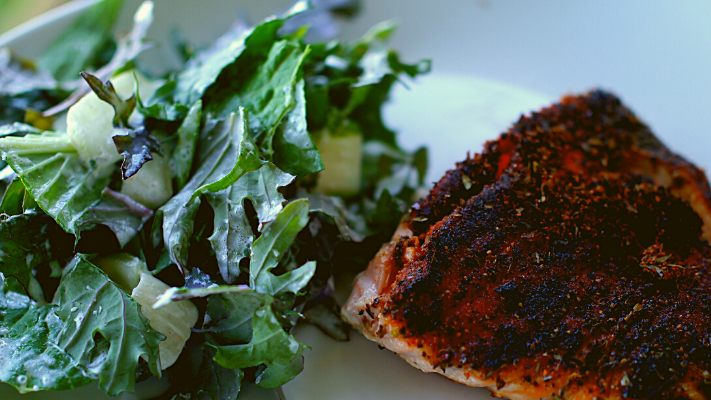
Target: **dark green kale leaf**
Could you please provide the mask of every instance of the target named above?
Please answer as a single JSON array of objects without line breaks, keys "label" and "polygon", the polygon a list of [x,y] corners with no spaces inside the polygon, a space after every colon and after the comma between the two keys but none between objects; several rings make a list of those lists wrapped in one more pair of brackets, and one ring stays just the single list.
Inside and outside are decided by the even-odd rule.
[{"label": "dark green kale leaf", "polygon": [[10,136],[15,133],[21,134],[30,130],[24,124],[15,124],[10,126],[0,127],[0,132],[7,135],[0,139],[0,152],[21,180],[26,190],[23,200],[23,208],[34,202],[49,215],[67,232],[75,235],[78,240],[83,232],[101,225],[110,227],[121,245],[127,243],[131,235],[135,234],[146,220],[148,210],[132,201],[116,200],[108,201],[103,198],[112,179],[116,166],[111,162],[86,162],[76,152],[67,135],[50,133],[38,134],[31,133],[21,137]]},{"label": "dark green kale leaf", "polygon": [[[271,306],[271,301],[255,312],[252,321],[252,337],[249,343],[232,345],[209,345],[217,350],[214,360],[225,368],[234,369],[241,369],[265,365],[270,375],[283,374],[287,375],[274,379],[280,382],[277,386],[290,380],[300,372],[302,368],[294,368],[292,364],[303,364],[303,354],[304,345],[296,340],[293,336],[284,331]],[[266,378],[265,383],[270,388],[275,383]]]},{"label": "dark green kale leaf", "polygon": [[0,308],[4,315],[0,320],[0,327],[7,329],[8,333],[0,350],[10,362],[0,364],[0,381],[8,383],[23,391],[34,391],[52,389],[70,389],[83,386],[97,379],[101,389],[112,395],[134,390],[136,373],[140,361],[145,359],[150,372],[160,376],[158,345],[163,336],[151,329],[148,320],[140,313],[140,305],[113,283],[95,266],[77,255],[67,267],[67,272],[62,279],[52,304],[39,306],[27,298],[13,293],[0,292]]},{"label": "dark green kale leaf", "polygon": [[308,283],[315,272],[316,262],[308,262],[300,267],[277,276],[271,272],[278,264],[296,238],[297,234],[306,226],[309,220],[309,212],[310,206],[308,200],[300,199],[288,203],[275,219],[264,227],[262,234],[252,245],[250,267],[250,287],[261,293],[266,293],[276,296],[288,293],[296,293]]},{"label": "dark green kale leaf", "polygon": [[[277,33],[284,23],[284,19],[288,18],[304,9],[304,2],[299,2],[282,18],[273,17],[251,28],[246,27],[242,24],[238,24],[220,38],[209,48],[196,54],[196,56],[188,61],[184,70],[177,76],[177,85],[175,89],[175,102],[182,104],[192,104],[198,100],[202,99],[205,92],[215,82],[225,69],[238,63],[249,66],[256,64],[254,60],[265,56],[273,45],[279,38]],[[236,108],[231,112],[237,112]]]},{"label": "dark green kale leaf", "polygon": [[[107,188],[103,190],[100,201],[86,209],[76,222],[79,232],[77,240],[82,246],[77,249],[88,253],[105,252],[112,250],[117,250],[124,247],[129,241],[137,235],[140,229],[153,215],[153,211],[125,195]],[[108,228],[118,243],[118,248],[111,246],[112,239],[103,237],[100,230],[102,226]]]},{"label": "dark green kale leaf", "polygon": [[[75,153],[66,153],[22,154],[22,150],[17,148],[2,152],[3,155],[42,209],[56,220],[67,232],[78,236],[81,230],[77,223],[86,210],[100,200],[104,189],[108,186],[115,167],[111,164],[88,164]],[[29,135],[20,139],[32,139],[37,142],[42,142],[48,135]],[[28,141],[28,147],[32,146],[32,141]],[[3,142],[12,139],[7,137]]]},{"label": "dark green kale leaf", "polygon": [[33,270],[42,268],[51,269],[50,264],[55,264],[54,269],[63,267],[73,254],[74,238],[62,230],[52,218],[41,212],[30,211],[23,214],[13,216],[0,222],[0,272],[7,277],[12,277],[18,280],[20,284],[27,288],[33,276]]},{"label": "dark green kale leaf", "polygon": [[41,390],[68,390],[88,385],[94,380],[86,367],[78,363],[63,349],[54,345],[58,335],[63,328],[63,321],[55,314],[56,306],[39,306],[28,297],[5,289],[5,280],[0,273],[0,310],[4,313],[0,320],[0,330],[4,331],[3,340],[4,344],[0,347],[0,355],[3,361],[0,365],[0,381],[12,385],[22,393]]},{"label": "dark green kale leaf", "polygon": [[144,117],[149,118],[166,121],[177,121],[185,117],[190,109],[189,106],[175,102],[173,98],[177,82],[172,75],[164,84],[160,86],[145,105],[138,92],[137,95],[137,106],[139,111]]},{"label": "dark green kale leaf", "polygon": [[[249,65],[242,66],[239,62],[234,63],[238,70],[239,79],[229,79],[230,84],[215,89],[209,93],[210,99],[206,106],[208,113],[218,118],[223,118],[242,107],[250,111],[250,129],[255,138],[260,145],[260,151],[270,160],[274,152],[272,142],[276,128],[289,110],[293,107],[295,100],[294,87],[296,83],[303,60],[308,52],[307,48],[297,41],[282,40],[274,43],[266,58],[253,74],[245,75],[245,70]],[[247,59],[251,64],[255,61]]]},{"label": "dark green kale leaf", "polygon": [[215,252],[222,277],[226,283],[234,283],[240,272],[239,265],[241,260],[249,256],[249,250],[255,235],[245,212],[245,201],[250,201],[256,212],[259,223],[265,223],[272,220],[281,209],[285,199],[278,189],[287,185],[293,181],[293,176],[281,171],[271,163],[267,163],[257,170],[246,173],[236,182],[220,192],[207,194],[207,198],[214,211],[214,230],[209,239]]}]

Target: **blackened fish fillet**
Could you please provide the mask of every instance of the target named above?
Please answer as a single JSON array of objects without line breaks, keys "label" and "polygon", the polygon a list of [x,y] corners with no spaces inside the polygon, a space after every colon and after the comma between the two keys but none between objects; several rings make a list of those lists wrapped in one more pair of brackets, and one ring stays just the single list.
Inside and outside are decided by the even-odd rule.
[{"label": "blackened fish fillet", "polygon": [[369,338],[397,353],[417,367],[472,386],[487,386],[495,395],[518,399],[560,398],[569,399],[711,399],[711,248],[706,240],[711,232],[711,190],[703,172],[666,148],[615,96],[599,91],[576,97],[566,97],[558,104],[523,118],[497,140],[487,143],[483,152],[458,164],[439,181],[427,197],[416,204],[390,244],[386,245],[356,281],[352,294],[341,314]]}]

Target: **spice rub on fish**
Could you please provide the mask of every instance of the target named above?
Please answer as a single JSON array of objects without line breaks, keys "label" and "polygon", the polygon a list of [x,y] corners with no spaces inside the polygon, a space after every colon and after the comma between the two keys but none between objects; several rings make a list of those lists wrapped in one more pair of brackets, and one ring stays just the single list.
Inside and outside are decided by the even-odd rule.
[{"label": "spice rub on fish", "polygon": [[495,395],[516,399],[562,398],[567,399],[711,399],[711,249],[707,240],[711,191],[702,171],[666,149],[639,120],[613,96],[598,90],[580,97],[566,97],[560,103],[523,118],[497,140],[487,143],[483,153],[467,159],[445,175],[425,199],[414,205],[410,218],[357,279],[351,297],[342,309],[343,317],[372,340],[397,353],[418,368],[470,385],[488,387]]}]

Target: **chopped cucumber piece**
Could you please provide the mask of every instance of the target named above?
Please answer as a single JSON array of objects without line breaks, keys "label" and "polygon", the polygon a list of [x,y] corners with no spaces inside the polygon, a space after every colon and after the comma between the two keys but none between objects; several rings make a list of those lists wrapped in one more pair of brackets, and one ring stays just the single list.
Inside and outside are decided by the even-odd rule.
[{"label": "chopped cucumber piece", "polygon": [[350,127],[344,127],[334,134],[325,129],[316,141],[316,146],[320,153],[325,169],[318,173],[318,179],[316,191],[327,194],[348,195],[357,193],[360,189],[361,181],[362,157],[363,135],[357,130]]}]

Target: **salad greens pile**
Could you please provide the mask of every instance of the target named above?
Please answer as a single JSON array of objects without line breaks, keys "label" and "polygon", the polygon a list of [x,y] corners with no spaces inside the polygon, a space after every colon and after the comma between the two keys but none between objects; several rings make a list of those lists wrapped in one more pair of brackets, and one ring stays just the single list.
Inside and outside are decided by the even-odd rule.
[{"label": "salad greens pile", "polygon": [[313,324],[337,341],[349,339],[334,296],[334,276],[363,269],[381,243],[389,238],[421,185],[428,162],[425,149],[409,154],[398,146],[394,133],[383,124],[380,111],[394,83],[428,72],[430,63],[405,64],[384,44],[395,28],[389,23],[378,25],[352,44],[323,39],[332,31],[333,15],[351,14],[358,6],[354,1],[297,2],[288,12],[250,27],[240,22],[208,48],[196,50],[185,41],[176,41],[185,65],[159,78],[146,75],[136,57],[150,46],[146,36],[153,17],[153,4],[145,1],[136,12],[132,31],[114,40],[110,28],[122,6],[122,0],[102,0],[87,11],[34,64],[0,48],[0,194],[0,320],[0,380],[23,392],[72,389],[95,382],[110,395],[133,391],[137,381],[168,373],[172,387],[162,398],[235,399],[244,380],[265,388],[277,388],[300,374],[307,345],[296,340],[290,330],[301,321]]}]

